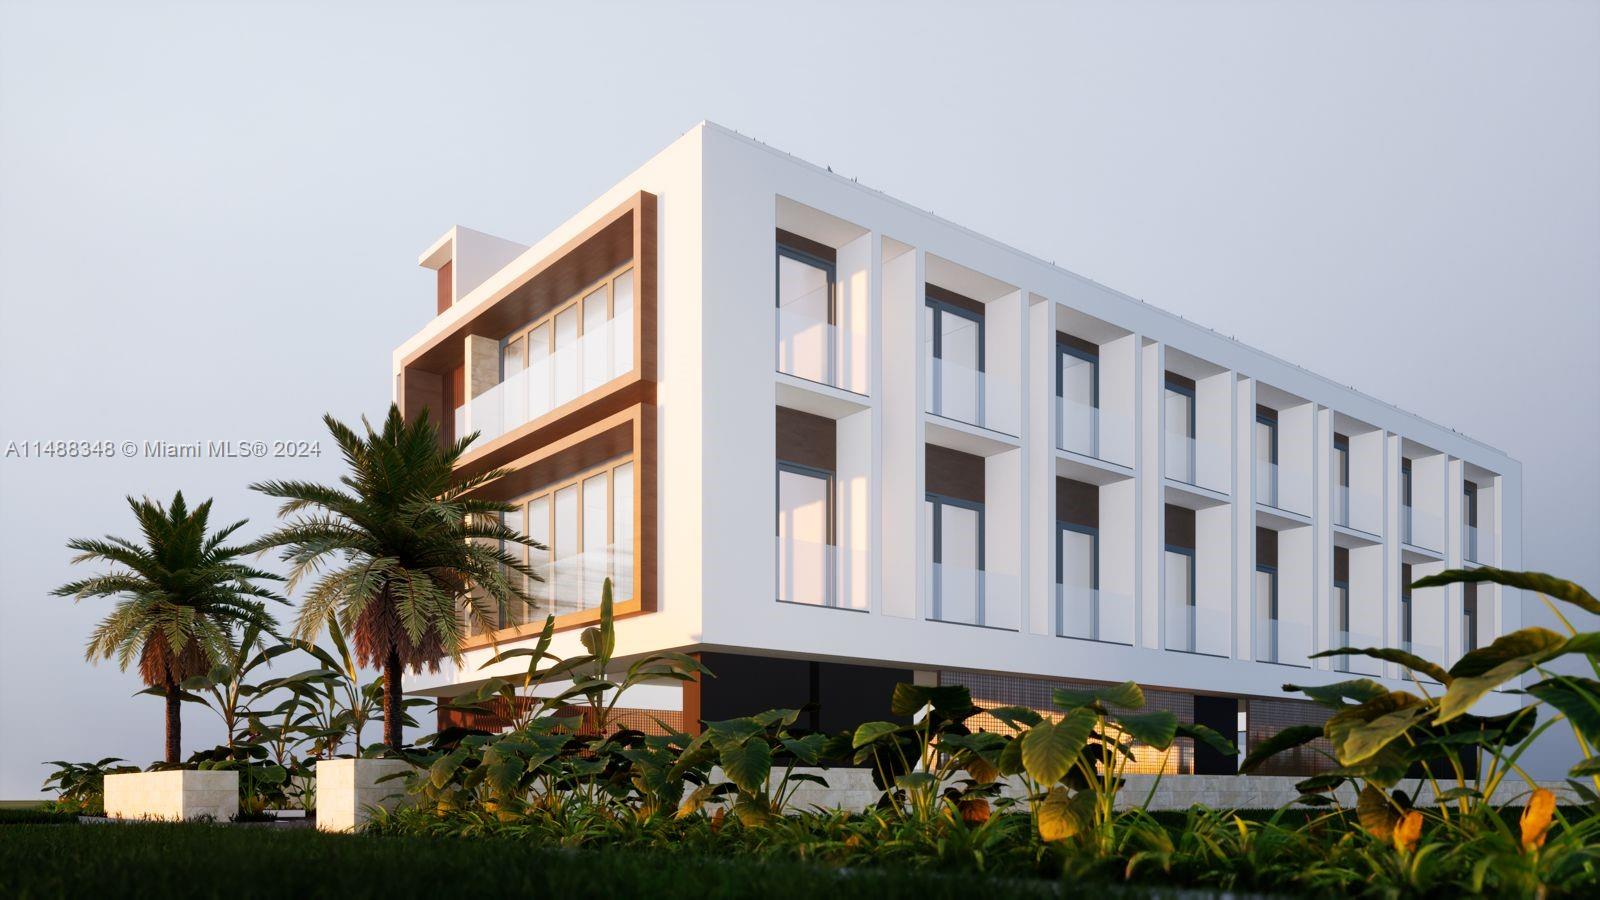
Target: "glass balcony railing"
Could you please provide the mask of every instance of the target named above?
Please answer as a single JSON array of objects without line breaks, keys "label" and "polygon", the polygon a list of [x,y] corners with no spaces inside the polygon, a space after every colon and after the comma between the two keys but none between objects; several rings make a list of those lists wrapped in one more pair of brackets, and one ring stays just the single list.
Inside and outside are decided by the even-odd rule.
[{"label": "glass balcony railing", "polygon": [[866,609],[867,556],[863,551],[778,535],[776,539],[776,599],[781,602],[837,608]]},{"label": "glass balcony railing", "polygon": [[930,619],[938,621],[1013,630],[1018,629],[1019,581],[1015,576],[958,566],[936,563],[932,566]]},{"label": "glass balcony railing", "polygon": [[[1400,641],[1399,646],[1403,650],[1427,661],[1443,665],[1444,657],[1443,649],[1439,644],[1423,643],[1412,641]],[[1431,677],[1421,672],[1415,672],[1416,677],[1427,682],[1436,683]],[[1397,667],[1401,677],[1409,678],[1404,667]]]},{"label": "glass balcony railing", "polygon": [[1333,493],[1333,519],[1335,524],[1372,534],[1381,534],[1382,530],[1379,519],[1381,515],[1380,504],[1375,496],[1364,491],[1354,490],[1349,485],[1335,485]]},{"label": "glass balcony railing", "polygon": [[1265,617],[1258,619],[1254,639],[1254,658],[1259,661],[1304,667],[1309,667],[1310,629],[1308,624]]},{"label": "glass balcony railing", "polygon": [[1229,651],[1226,615],[1218,613],[1169,598],[1166,604],[1165,614],[1166,649],[1170,650],[1210,655],[1225,656]]},{"label": "glass balcony railing", "polygon": [[1443,550],[1443,530],[1441,517],[1435,514],[1411,505],[1401,504],[1400,516],[1401,539],[1403,543],[1439,552]]},{"label": "glass balcony railing", "polygon": [[1056,614],[1057,632],[1059,636],[1131,645],[1133,640],[1133,605],[1131,599],[1126,595],[1085,586],[1056,583]]},{"label": "glass balcony railing", "polygon": [[846,370],[845,360],[848,355],[845,332],[839,326],[787,307],[778,307],[777,312],[778,331],[776,368],[779,372],[861,394],[867,393],[860,378],[851,376]]},{"label": "glass balcony railing", "polygon": [[1131,435],[1130,418],[1117,413],[1062,397],[1056,396],[1056,447],[1062,450],[1098,459],[1108,459],[1102,443],[1102,435],[1108,432]]},{"label": "glass balcony railing", "polygon": [[[1356,672],[1366,674],[1379,674],[1380,663],[1367,657],[1346,655],[1331,657],[1333,670],[1345,673]],[[1340,630],[1334,632],[1332,648],[1364,648],[1377,646],[1381,643],[1375,634],[1367,632]]]},{"label": "glass balcony railing", "polygon": [[463,436],[474,431],[480,432],[476,445],[485,443],[545,414],[633,369],[633,330],[631,318],[619,317],[591,330],[576,341],[533,363],[455,410],[456,435]]},{"label": "glass balcony railing", "polygon": [[[523,587],[532,602],[528,604],[510,604],[490,614],[491,624],[497,628],[508,628],[542,621],[546,615],[563,615],[599,607],[605,579],[612,578],[614,600],[621,602],[634,596],[634,555],[631,545],[613,544],[599,549],[530,564],[530,569],[540,577]],[[468,634],[479,634],[484,632],[470,617],[465,617]]]},{"label": "glass balcony railing", "polygon": [[1017,435],[1020,431],[1020,388],[1015,381],[951,361],[924,356],[925,379],[928,389],[928,413],[1010,435]]},{"label": "glass balcony railing", "polygon": [[1228,457],[1226,446],[1204,438],[1199,439],[1167,430],[1163,434],[1165,445],[1165,458],[1164,473],[1168,479],[1215,490],[1226,490],[1226,469]]},{"label": "glass balcony railing", "polygon": [[1255,466],[1255,499],[1257,503],[1274,508],[1309,514],[1308,502],[1310,497],[1309,476],[1305,470],[1290,466],[1257,459]]},{"label": "glass balcony railing", "polygon": [[1489,529],[1468,525],[1463,525],[1463,559],[1468,561],[1486,564],[1494,563],[1495,558],[1494,535]]}]

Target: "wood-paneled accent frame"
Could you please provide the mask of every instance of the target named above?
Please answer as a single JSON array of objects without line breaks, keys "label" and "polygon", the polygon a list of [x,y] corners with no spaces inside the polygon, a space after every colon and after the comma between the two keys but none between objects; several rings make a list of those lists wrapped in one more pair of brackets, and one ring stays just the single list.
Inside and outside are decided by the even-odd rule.
[{"label": "wood-paneled accent frame", "polygon": [[[614,618],[621,619],[657,610],[658,549],[658,463],[656,425],[657,410],[653,404],[637,404],[537,448],[507,466],[508,474],[476,492],[480,496],[506,500],[518,498],[610,459],[622,456],[632,456],[634,485],[633,540],[635,560],[633,597],[614,599]],[[465,639],[462,646],[467,650],[538,635],[545,621],[541,618],[531,623]],[[555,625],[557,632],[587,626],[600,620],[597,607],[556,616]]]}]

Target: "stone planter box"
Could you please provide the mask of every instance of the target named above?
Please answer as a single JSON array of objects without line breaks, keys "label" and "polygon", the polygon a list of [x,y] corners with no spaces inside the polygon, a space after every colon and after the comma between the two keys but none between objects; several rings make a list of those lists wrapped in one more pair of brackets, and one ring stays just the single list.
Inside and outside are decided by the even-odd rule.
[{"label": "stone planter box", "polygon": [[107,816],[113,818],[175,821],[208,818],[221,822],[230,821],[239,812],[239,775],[234,771],[167,770],[163,771],[107,775],[104,781],[104,797]]},{"label": "stone planter box", "polygon": [[413,767],[402,759],[338,759],[318,761],[317,765],[316,822],[318,830],[340,832],[354,831],[369,820],[371,809],[378,807],[393,811],[407,797],[403,777],[379,782],[387,776],[410,771]]}]

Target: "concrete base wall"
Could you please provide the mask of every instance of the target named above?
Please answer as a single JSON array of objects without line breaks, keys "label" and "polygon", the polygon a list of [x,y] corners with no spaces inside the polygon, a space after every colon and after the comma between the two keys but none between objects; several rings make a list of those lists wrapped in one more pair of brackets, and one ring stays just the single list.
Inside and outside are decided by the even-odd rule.
[{"label": "concrete base wall", "polygon": [[[1120,808],[1135,808],[1148,802],[1150,810],[1185,810],[1197,804],[1216,809],[1274,809],[1294,803],[1299,795],[1294,786],[1304,778],[1297,776],[1153,775],[1129,775],[1117,801]],[[828,787],[802,783],[792,796],[787,810],[794,812],[813,808],[857,810],[876,804],[880,793],[873,783],[869,769],[860,768],[798,768],[794,771],[817,775],[827,781]],[[1503,781],[1491,799],[1495,805],[1524,801],[1531,788],[1518,778]],[[1342,805],[1354,806],[1357,792],[1348,786],[1341,788],[1335,799]],[[1002,795],[1019,798],[1025,795],[1019,780],[1006,781]],[[1564,783],[1543,784],[1564,800],[1576,800]],[[1422,805],[1433,805],[1433,789],[1423,784],[1417,798]],[[1404,781],[1398,787],[1409,795],[1419,787],[1417,781]],[[782,774],[775,771],[771,782],[775,787]],[[713,781],[723,779],[720,770],[713,770]],[[1449,789],[1452,785],[1440,782],[1441,789]]]},{"label": "concrete base wall", "polygon": [[376,807],[393,810],[406,798],[405,781],[402,777],[380,782],[389,775],[411,771],[411,765],[403,760],[389,759],[339,759],[319,761],[317,765],[317,826],[319,830],[341,832],[356,830],[370,819],[370,810]]},{"label": "concrete base wall", "polygon": [[163,771],[107,775],[104,781],[105,808],[108,816],[113,818],[179,821],[207,817],[224,822],[230,820],[239,812],[239,777],[236,771],[169,770]]}]

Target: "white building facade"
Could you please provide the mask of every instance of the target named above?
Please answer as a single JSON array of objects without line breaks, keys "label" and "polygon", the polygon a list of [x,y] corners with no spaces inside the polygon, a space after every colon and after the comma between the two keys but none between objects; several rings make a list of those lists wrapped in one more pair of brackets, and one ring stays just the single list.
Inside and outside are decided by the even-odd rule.
[{"label": "white building facade", "polygon": [[[511,470],[492,490],[519,506],[510,523],[550,548],[531,552],[538,608],[502,611],[501,629],[473,636],[465,663],[423,683],[425,693],[453,694],[502,671],[482,664],[557,615],[557,653],[578,652],[577,633],[593,620],[603,578],[616,584],[619,656],[671,649],[700,654],[717,677],[695,687],[653,686],[626,701],[685,727],[769,707],[813,704],[811,725],[828,730],[887,715],[888,686],[898,679],[968,683],[980,701],[1045,704],[1051,683],[1139,680],[1159,703],[1250,741],[1317,714],[1279,688],[1368,676],[1397,687],[1410,683],[1398,667],[1360,657],[1310,660],[1311,653],[1343,645],[1403,647],[1442,663],[1520,626],[1517,592],[1489,585],[1409,590],[1408,581],[1454,566],[1520,567],[1520,465],[1503,453],[712,124],[699,125],[531,248],[456,227],[421,259],[439,274],[437,316],[394,353],[395,395],[407,415],[440,414],[450,434],[481,433],[461,468]],[[1174,771],[1226,771],[1203,754],[1158,763]],[[1513,709],[1516,697],[1495,693],[1485,711]]]}]

